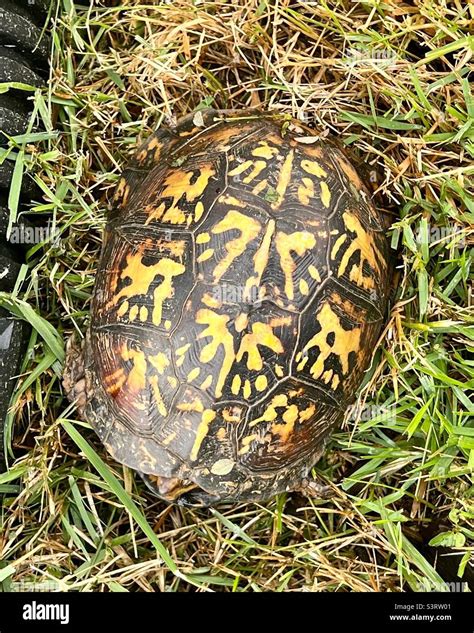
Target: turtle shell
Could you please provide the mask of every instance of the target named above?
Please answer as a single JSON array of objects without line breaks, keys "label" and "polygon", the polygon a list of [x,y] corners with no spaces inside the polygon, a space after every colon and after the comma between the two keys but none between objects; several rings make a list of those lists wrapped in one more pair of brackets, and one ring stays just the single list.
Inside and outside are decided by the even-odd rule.
[{"label": "turtle shell", "polygon": [[158,495],[172,502],[204,504],[241,500],[263,500],[279,492],[297,489],[322,453],[327,439],[352,401],[368,367],[383,324],[390,280],[389,254],[383,218],[370,201],[368,190],[340,147],[285,116],[266,113],[206,110],[187,116],[170,129],[160,129],[142,145],[121,178],[107,225],[96,279],[91,322],[84,349],[87,396],[84,412],[114,458],[140,472]]}]

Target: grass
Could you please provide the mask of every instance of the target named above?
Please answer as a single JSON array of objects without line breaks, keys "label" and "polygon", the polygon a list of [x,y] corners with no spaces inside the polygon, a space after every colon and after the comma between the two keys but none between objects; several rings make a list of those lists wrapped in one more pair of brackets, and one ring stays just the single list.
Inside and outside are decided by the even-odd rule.
[{"label": "grass", "polygon": [[[3,504],[0,520],[0,584],[6,590],[23,586],[17,583],[57,583],[61,589],[108,591],[406,591],[470,577],[474,543],[472,390],[474,386],[474,322],[472,277],[474,208],[474,102],[469,83],[474,41],[468,30],[474,6],[459,2],[422,0],[416,5],[391,0],[343,1],[244,0],[240,3],[179,0],[82,5],[63,0],[52,27],[52,68],[49,88],[31,93],[42,128],[13,139],[0,160],[15,160],[15,175],[10,198],[12,221],[17,213],[19,177],[33,177],[42,191],[30,211],[44,224],[50,219],[56,239],[31,248],[15,292],[0,295],[0,303],[32,325],[32,333],[7,423],[11,440],[10,471],[0,476]],[[390,236],[398,264],[390,317],[357,401],[315,471],[333,485],[331,500],[311,500],[295,495],[282,495],[267,504],[249,504],[199,511],[170,507],[154,499],[132,472],[111,460],[88,425],[80,421],[63,395],[60,380],[66,338],[73,332],[85,332],[106,211],[126,158],[155,128],[199,107],[237,108],[251,106],[275,109],[302,119],[322,133],[338,136],[369,170],[376,203],[391,216]]]}]

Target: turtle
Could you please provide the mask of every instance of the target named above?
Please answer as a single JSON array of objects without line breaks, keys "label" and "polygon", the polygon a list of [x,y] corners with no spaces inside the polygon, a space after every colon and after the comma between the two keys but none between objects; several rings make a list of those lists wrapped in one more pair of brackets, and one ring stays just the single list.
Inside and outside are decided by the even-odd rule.
[{"label": "turtle", "polygon": [[263,502],[282,492],[313,490],[311,469],[325,452],[328,439],[343,418],[367,372],[386,317],[391,273],[386,217],[371,201],[367,180],[348,157],[339,140],[326,138],[305,124],[277,111],[200,109],[153,133],[138,149],[122,173],[109,209],[92,299],[90,324],[81,343],[69,341],[63,383],[68,397],[77,403],[79,415],[90,423],[114,460],[138,472],[156,495],[167,502],[195,506],[213,506],[220,503]]}]

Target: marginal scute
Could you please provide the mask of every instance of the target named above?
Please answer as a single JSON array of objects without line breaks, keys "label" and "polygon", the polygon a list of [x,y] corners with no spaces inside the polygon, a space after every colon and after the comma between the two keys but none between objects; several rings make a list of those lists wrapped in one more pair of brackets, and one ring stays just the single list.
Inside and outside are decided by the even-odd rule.
[{"label": "marginal scute", "polygon": [[[184,118],[171,128],[161,127],[139,149],[119,181],[106,229],[92,305],[92,319],[85,345],[83,373],[76,378],[85,396],[85,414],[115,459],[141,472],[150,488],[169,502],[211,504],[221,501],[264,500],[279,492],[296,489],[322,453],[328,438],[364,378],[383,323],[390,280],[389,252],[382,216],[371,203],[363,180],[338,144],[317,138],[314,131],[279,114],[203,109]],[[67,375],[70,394],[75,393],[70,370]]]},{"label": "marginal scute", "polygon": [[308,458],[318,452],[340,416],[339,408],[323,403],[317,389],[300,384],[296,379],[286,379],[266,400],[249,411],[248,418],[239,440],[238,454],[243,464],[251,471],[265,471],[278,470],[284,467],[288,468],[294,463]]},{"label": "marginal scute", "polygon": [[169,414],[173,398],[177,390],[177,385],[169,347],[164,339],[156,335],[150,337],[146,330],[133,331],[128,334],[124,331],[109,331],[101,329],[91,337],[91,352],[93,357],[95,370],[100,378],[101,387],[112,411],[132,433],[143,436],[151,436],[162,425]]}]

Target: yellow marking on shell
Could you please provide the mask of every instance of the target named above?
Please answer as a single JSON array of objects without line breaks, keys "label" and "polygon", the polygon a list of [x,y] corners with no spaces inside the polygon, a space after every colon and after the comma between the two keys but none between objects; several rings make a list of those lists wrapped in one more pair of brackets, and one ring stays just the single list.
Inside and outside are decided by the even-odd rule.
[{"label": "yellow marking on shell", "polygon": [[146,150],[153,150],[159,148],[161,144],[158,137],[154,134],[149,140],[146,145]]},{"label": "yellow marking on shell", "polygon": [[196,379],[200,374],[201,369],[199,368],[193,368],[188,374],[187,378],[187,382],[189,383]]},{"label": "yellow marking on shell", "polygon": [[155,355],[150,355],[148,358],[151,365],[157,370],[159,374],[163,374],[166,368],[169,366],[170,362],[166,355],[162,352],[159,352]]},{"label": "yellow marking on shell", "polygon": [[283,146],[284,140],[278,133],[276,134],[272,132],[271,132],[267,134],[265,138],[266,142],[270,142],[279,147]]},{"label": "yellow marking on shell", "polygon": [[238,140],[244,136],[252,127],[252,121],[248,124],[244,124],[240,123],[237,125],[228,124],[220,128],[212,130],[212,140],[215,145],[217,150],[221,151],[231,143],[234,139]]},{"label": "yellow marking on shell", "polygon": [[189,402],[177,403],[177,409],[181,411],[190,412],[198,412],[202,413],[204,410],[204,406],[201,400],[197,396]]},{"label": "yellow marking on shell", "polygon": [[321,194],[321,200],[323,204],[328,209],[330,205],[331,195],[328,185],[324,182],[320,182]]},{"label": "yellow marking on shell", "polygon": [[196,437],[190,455],[191,460],[196,460],[201,446],[203,441],[207,435],[209,431],[209,427],[210,423],[214,420],[216,416],[216,412],[210,409],[203,410],[201,421],[196,431]]},{"label": "yellow marking on shell", "polygon": [[247,354],[247,368],[250,370],[260,371],[263,366],[263,360],[259,350],[259,346],[265,346],[277,353],[283,353],[284,349],[280,340],[273,332],[273,328],[268,324],[260,322],[256,322],[252,324],[252,331],[243,335],[236,357],[237,362],[241,361],[245,354]]},{"label": "yellow marking on shell", "polygon": [[243,455],[247,453],[250,449],[250,445],[254,440],[258,440],[260,435],[256,434],[252,434],[247,436],[242,439],[241,444],[242,445],[238,452],[239,455]]},{"label": "yellow marking on shell", "polygon": [[199,168],[198,176],[194,183],[190,183],[194,176],[192,172],[179,171],[171,173],[168,177],[165,182],[167,186],[165,190],[160,194],[164,197],[171,196],[177,201],[182,197],[186,197],[187,201],[192,202],[202,194],[207,186],[210,179],[217,172],[210,166],[204,165]]},{"label": "yellow marking on shell", "polygon": [[185,240],[164,240],[159,242],[160,250],[166,250],[177,259],[182,258],[186,249],[187,245]]},{"label": "yellow marking on shell", "polygon": [[238,407],[234,407],[231,409],[225,408],[222,412],[222,416],[225,421],[227,422],[236,423],[240,421],[241,417],[241,409],[237,408]]},{"label": "yellow marking on shell", "polygon": [[291,324],[291,319],[290,315],[285,317],[274,317],[270,320],[269,325],[273,328],[284,326],[287,326]]},{"label": "yellow marking on shell", "polygon": [[[173,170],[164,181],[165,186],[159,197],[164,198],[171,197],[173,200],[169,208],[163,203],[150,213],[145,223],[146,225],[154,219],[168,223],[175,224],[181,224],[185,222],[186,218],[185,212],[176,205],[184,198],[189,202],[194,202],[199,196],[203,194],[208,184],[211,177],[215,175],[215,171],[210,165],[203,165],[199,170],[198,176],[193,184],[191,181],[194,177],[193,171]],[[196,204],[195,210],[196,216],[200,214]]]},{"label": "yellow marking on shell", "polygon": [[223,204],[231,206],[240,208],[244,208],[246,206],[245,205],[244,201],[234,197],[228,194],[222,194],[219,199],[219,202],[223,203]]},{"label": "yellow marking on shell", "polygon": [[222,458],[224,459],[217,460],[212,466],[210,470],[211,474],[223,476],[229,474],[232,470],[235,464],[233,460],[226,458]]},{"label": "yellow marking on shell", "polygon": [[155,264],[150,266],[146,266],[142,263],[143,255],[142,251],[127,256],[127,263],[120,276],[121,279],[131,278],[131,283],[123,288],[120,292],[116,294],[112,301],[113,304],[117,304],[122,298],[131,299],[138,295],[147,295],[151,285],[157,276],[163,277],[163,281],[154,289],[153,300],[154,304],[152,316],[152,320],[155,325],[161,325],[162,309],[164,300],[172,297],[174,293],[173,282],[172,284],[173,277],[178,276],[184,273],[186,269],[184,265],[166,257],[161,259]]},{"label": "yellow marking on shell", "polygon": [[321,278],[319,273],[313,264],[309,265],[308,270],[309,273],[312,278],[319,282],[321,281]]},{"label": "yellow marking on shell", "polygon": [[145,210],[147,214],[147,218],[145,222],[145,226],[149,224],[152,220],[156,220],[160,221],[166,209],[166,204],[163,202],[157,206],[150,204],[145,207]]},{"label": "yellow marking on shell", "polygon": [[200,263],[201,263],[208,260],[213,257],[214,253],[214,249],[213,248],[209,248],[204,251],[203,252],[200,256],[198,256],[196,261]]},{"label": "yellow marking on shell", "polygon": [[322,377],[322,378],[326,384],[332,383],[331,384],[332,389],[336,389],[340,382],[340,379],[338,375],[333,370],[329,370],[325,372],[324,373]]},{"label": "yellow marking on shell", "polygon": [[320,166],[318,162],[305,159],[301,160],[301,166],[306,172],[319,178],[327,178],[327,172]]},{"label": "yellow marking on shell", "polygon": [[335,242],[331,250],[331,259],[335,259],[340,248],[343,245],[347,238],[347,234],[342,234]]},{"label": "yellow marking on shell", "polygon": [[216,436],[219,441],[223,441],[226,439],[227,433],[225,427],[220,427],[217,432],[216,435]]},{"label": "yellow marking on shell", "polygon": [[292,168],[293,164],[294,154],[294,150],[290,150],[287,155],[284,162],[279,174],[278,181],[276,187],[276,192],[278,196],[277,200],[271,205],[272,209],[277,209],[281,204],[284,198],[286,191],[291,179]]},{"label": "yellow marking on shell", "polygon": [[167,446],[176,438],[177,434],[176,432],[173,432],[169,435],[162,441],[163,445]]},{"label": "yellow marking on shell", "polygon": [[357,172],[349,162],[343,158],[336,155],[335,158],[337,162],[352,184],[359,190],[364,186]]},{"label": "yellow marking on shell", "polygon": [[222,346],[224,355],[216,384],[215,395],[219,398],[222,394],[222,389],[226,379],[232,367],[235,355],[234,350],[234,339],[227,327],[230,317],[226,315],[221,315],[209,309],[201,309],[197,312],[196,319],[196,323],[209,326],[198,335],[198,339],[210,337],[212,340],[202,348],[200,355],[200,362],[207,363],[214,359],[218,349]]},{"label": "yellow marking on shell", "polygon": [[284,423],[273,423],[271,426],[271,433],[278,435],[281,439],[281,443],[286,443],[294,430],[295,423],[298,419],[299,408],[295,404],[291,404],[286,410],[283,414],[282,418]]},{"label": "yellow marking on shell", "polygon": [[146,376],[147,364],[144,352],[138,350],[130,349],[124,344],[121,351],[121,357],[125,362],[130,361],[132,362],[132,367],[128,374],[126,383],[128,388],[134,393],[138,393],[146,388]]},{"label": "yellow marking on shell", "polygon": [[183,346],[179,348],[177,348],[176,353],[178,356],[182,356],[188,351],[192,344],[188,343]]},{"label": "yellow marking on shell", "polygon": [[255,276],[250,277],[246,282],[244,290],[244,299],[245,301],[249,300],[252,287],[259,287],[264,271],[268,263],[272,238],[275,231],[275,222],[272,218],[269,222],[263,239],[260,246],[253,257]]},{"label": "yellow marking on shell", "polygon": [[295,404],[291,404],[288,408],[283,414],[283,421],[287,423],[288,424],[294,424],[298,418],[298,414],[299,412],[298,408]]},{"label": "yellow marking on shell", "polygon": [[251,160],[247,160],[240,164],[236,167],[228,172],[229,177],[230,176],[236,176],[241,174],[247,170],[253,165],[253,161]]},{"label": "yellow marking on shell", "polygon": [[299,284],[299,289],[301,294],[307,296],[309,293],[309,288],[308,284],[305,279],[300,279]]},{"label": "yellow marking on shell", "polygon": [[294,397],[302,395],[302,394],[304,391],[301,387],[296,389],[291,389],[288,393],[290,397]]},{"label": "yellow marking on shell", "polygon": [[164,326],[166,330],[170,330],[172,324],[170,320],[166,320],[164,323]]},{"label": "yellow marking on shell", "polygon": [[257,158],[264,158],[268,160],[277,155],[279,151],[276,147],[271,147],[263,140],[256,149],[252,150],[252,155]]},{"label": "yellow marking on shell", "polygon": [[245,177],[243,178],[243,182],[246,184],[250,183],[253,180],[263,171],[267,165],[267,162],[258,160],[253,163],[253,168],[251,172]]},{"label": "yellow marking on shell", "polygon": [[120,306],[117,311],[117,316],[120,317],[124,316],[128,311],[129,309],[129,305],[128,301],[124,301]]},{"label": "yellow marking on shell", "polygon": [[254,195],[258,195],[268,187],[268,183],[267,179],[264,179],[260,181],[253,187],[252,192]]},{"label": "yellow marking on shell", "polygon": [[140,308],[140,312],[139,317],[141,322],[146,322],[148,318],[148,308],[145,306],[141,306]]},{"label": "yellow marking on shell", "polygon": [[315,404],[310,404],[306,409],[302,410],[299,414],[299,420],[300,422],[304,422],[311,419],[315,413],[316,409],[316,408]]},{"label": "yellow marking on shell", "polygon": [[293,274],[296,268],[296,264],[291,256],[291,252],[296,253],[300,257],[304,255],[306,251],[311,250],[316,244],[316,240],[313,234],[305,231],[288,234],[281,232],[276,233],[275,246],[280,258],[280,265],[285,277],[285,292],[289,300],[294,299],[294,293]]},{"label": "yellow marking on shell", "polygon": [[202,244],[206,243],[210,241],[210,237],[209,233],[205,232],[200,234],[196,236],[196,243],[198,244]]},{"label": "yellow marking on shell", "polygon": [[240,375],[236,374],[233,379],[232,382],[231,387],[231,391],[234,395],[238,395],[240,391],[241,385],[241,379]]},{"label": "yellow marking on shell", "polygon": [[284,372],[282,367],[279,365],[275,365],[275,372],[276,376],[281,378],[282,377],[284,376]]},{"label": "yellow marking on shell", "polygon": [[[309,370],[313,378],[319,378],[323,375],[324,369],[324,364],[331,354],[336,355],[339,359],[343,374],[346,375],[349,370],[349,357],[352,351],[356,353],[360,350],[361,336],[361,327],[356,327],[351,330],[345,330],[338,315],[332,309],[329,303],[325,302],[322,307],[316,318],[322,329],[310,339],[303,348],[301,356],[302,360],[297,367],[299,371],[303,369],[308,359],[308,351],[313,348],[318,348],[318,353],[317,358]],[[327,338],[330,333],[334,333],[335,337],[333,345],[328,344]]]},{"label": "yellow marking on shell", "polygon": [[367,317],[367,313],[366,309],[358,307],[351,301],[342,298],[337,292],[333,292],[330,297],[331,301],[332,301],[342,308],[343,312],[351,316],[353,320],[363,324]]},{"label": "yellow marking on shell", "polygon": [[[122,368],[120,371],[123,373],[114,380],[116,381],[110,384],[111,385],[106,386],[106,391],[109,393],[113,394],[117,393],[126,382],[127,378]],[[110,378],[110,376],[109,376],[105,378]]]},{"label": "yellow marking on shell", "polygon": [[104,382],[109,383],[111,383],[115,381],[115,380],[124,376],[124,369],[121,367],[115,371],[111,374],[105,376],[104,378]]},{"label": "yellow marking on shell", "polygon": [[151,386],[155,402],[157,406],[158,411],[163,417],[167,416],[167,411],[159,386],[158,382],[158,378],[155,374],[149,378],[149,382]]},{"label": "yellow marking on shell", "polygon": [[315,195],[314,189],[314,185],[313,181],[309,178],[303,177],[302,179],[303,185],[298,186],[298,191],[297,193],[299,202],[303,205],[309,205],[310,201]]},{"label": "yellow marking on shell", "polygon": [[326,384],[330,383],[332,378],[334,374],[334,371],[331,369],[324,372],[321,377],[322,381],[326,383]]},{"label": "yellow marking on shell", "polygon": [[124,206],[128,199],[130,192],[130,187],[123,176],[119,181],[116,191],[115,195],[115,199],[120,201],[120,206]]},{"label": "yellow marking on shell", "polygon": [[339,277],[345,273],[351,257],[355,252],[360,251],[360,263],[352,266],[349,275],[350,280],[366,289],[375,287],[374,278],[364,275],[363,265],[366,260],[373,270],[380,273],[380,266],[379,262],[383,260],[382,256],[375,243],[371,234],[367,232],[361,224],[357,216],[347,211],[343,213],[344,223],[348,231],[356,232],[356,238],[351,241],[340,262],[337,273]]},{"label": "yellow marking on shell", "polygon": [[177,379],[173,376],[169,376],[168,375],[167,380],[169,384],[172,388],[176,388],[178,383]]},{"label": "yellow marking on shell", "polygon": [[310,156],[312,159],[317,158],[321,158],[323,154],[322,148],[320,146],[311,144],[305,144],[301,149],[305,155]]},{"label": "yellow marking on shell", "polygon": [[200,201],[198,201],[195,206],[194,209],[194,221],[197,222],[200,220],[203,214],[205,209],[203,203]]},{"label": "yellow marking on shell", "polygon": [[195,127],[194,127],[190,130],[185,130],[180,132],[179,135],[180,137],[184,138],[195,135],[199,128]]},{"label": "yellow marking on shell", "polygon": [[208,307],[213,308],[219,308],[222,304],[222,302],[214,295],[209,293],[205,293],[202,298],[202,303]]},{"label": "yellow marking on shell", "polygon": [[262,374],[257,377],[255,382],[255,386],[258,392],[259,391],[263,391],[267,388],[268,384],[268,380],[266,376]]},{"label": "yellow marking on shell", "polygon": [[235,210],[230,210],[222,220],[212,228],[212,234],[218,234],[235,229],[240,231],[240,236],[228,241],[225,246],[227,253],[225,257],[218,263],[214,270],[214,283],[218,282],[222,277],[235,259],[244,253],[248,244],[258,236],[262,225],[256,220]]},{"label": "yellow marking on shell", "polygon": [[205,391],[211,387],[213,380],[213,376],[209,374],[200,386],[200,390],[201,389]]},{"label": "yellow marking on shell", "polygon": [[186,220],[186,215],[182,210],[175,206],[171,206],[164,214],[162,218],[163,222],[171,224],[183,224]]},{"label": "yellow marking on shell", "polygon": [[241,332],[247,327],[248,323],[248,314],[241,312],[236,318],[234,322],[234,327],[236,331],[240,333]]},{"label": "yellow marking on shell", "polygon": [[136,454],[142,465],[147,465],[153,469],[156,469],[157,466],[156,455],[153,455],[148,449],[143,438],[136,438],[134,445],[135,445]]},{"label": "yellow marking on shell", "polygon": [[[156,266],[156,270],[159,275],[163,277],[163,281],[155,288],[153,296],[154,306],[152,316],[152,321],[154,325],[161,325],[163,304],[165,300],[171,298],[174,294],[174,290],[172,281],[173,277],[178,276],[184,273],[186,269],[184,265],[167,258],[163,258]],[[171,324],[168,320],[169,326],[171,326]]]},{"label": "yellow marking on shell", "polygon": [[135,156],[136,160],[141,164],[146,160],[148,153],[148,152],[146,147],[137,152]]},{"label": "yellow marking on shell", "polygon": [[248,428],[251,428],[260,422],[273,422],[278,416],[276,408],[282,407],[286,407],[288,402],[288,398],[286,394],[279,394],[274,396],[269,404],[261,416],[251,421]]}]

